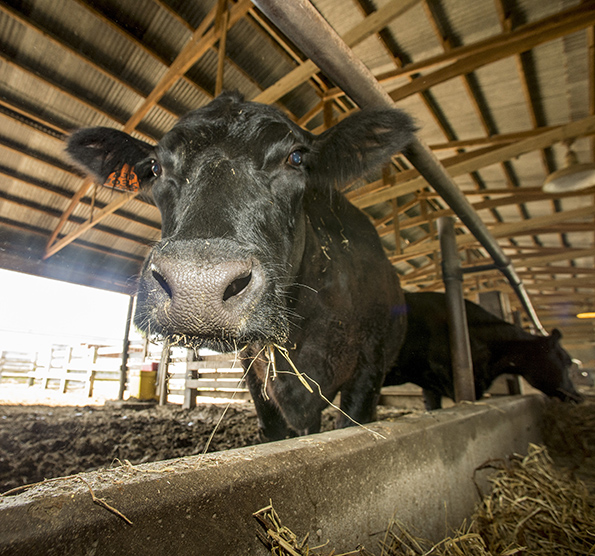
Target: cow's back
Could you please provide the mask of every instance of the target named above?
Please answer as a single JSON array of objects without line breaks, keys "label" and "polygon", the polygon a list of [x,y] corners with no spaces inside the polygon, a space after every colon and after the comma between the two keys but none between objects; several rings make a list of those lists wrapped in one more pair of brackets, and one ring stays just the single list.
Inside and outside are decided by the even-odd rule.
[{"label": "cow's back", "polygon": [[[480,398],[498,376],[504,373],[520,374],[534,386],[548,395],[571,401],[579,398],[568,376],[569,356],[559,344],[560,333],[555,329],[551,336],[535,336],[514,325],[502,320],[467,299],[465,303],[474,376],[476,398]],[[454,400],[453,374],[450,351],[446,297],[443,293],[427,292],[405,293],[408,325],[403,347],[395,364],[388,374],[385,383],[387,385],[411,382],[423,387],[428,409],[440,408],[440,397],[447,396]]]},{"label": "cow's back", "polygon": [[[413,382],[438,396],[446,396],[454,399],[453,373],[449,340],[448,314],[445,294],[435,292],[406,292],[404,296],[407,309],[407,332],[397,362],[388,374],[385,385]],[[474,373],[476,395],[480,398],[496,376],[491,370],[496,367],[500,354],[506,351],[506,344],[512,340],[522,339],[531,336],[522,330],[501,320],[481,307],[465,299],[469,337]]]}]

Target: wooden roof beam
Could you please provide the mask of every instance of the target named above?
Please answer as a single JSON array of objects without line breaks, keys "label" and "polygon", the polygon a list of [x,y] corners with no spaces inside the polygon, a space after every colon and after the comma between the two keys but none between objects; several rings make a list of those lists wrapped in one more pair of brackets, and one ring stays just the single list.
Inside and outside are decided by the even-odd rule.
[{"label": "wooden roof beam", "polygon": [[[584,249],[571,249],[565,248],[560,252],[554,254],[518,257],[512,258],[515,263],[515,267],[522,268],[531,267],[530,271],[518,271],[518,273],[523,279],[528,278],[534,274],[567,274],[572,273],[563,266],[561,272],[556,272],[557,267],[553,266],[549,267],[541,272],[533,272],[533,266],[538,266],[549,263],[562,261],[566,261],[585,256],[593,255],[592,250]],[[426,283],[430,283],[442,279],[436,272],[433,264],[429,263],[416,271],[400,276],[403,285],[420,285]],[[490,269],[471,274],[474,278],[494,275],[499,276],[499,269]],[[462,265],[463,269],[470,266],[490,264],[491,260],[487,258],[474,261],[472,265],[466,264]],[[571,267],[577,275],[586,274],[588,278],[592,281],[592,272],[581,272],[581,268]]]},{"label": "wooden roof beam", "polygon": [[[471,204],[475,211],[485,210],[495,208],[516,205],[520,203],[528,203],[540,201],[567,198],[577,196],[589,196],[595,194],[595,187],[589,189],[563,193],[544,193],[539,187],[539,191],[526,194],[524,189],[511,190],[507,188],[508,195],[504,197],[499,197],[495,199],[489,199]],[[399,224],[401,230],[424,225],[427,224],[427,220],[421,216],[417,216],[403,220]],[[391,218],[387,217],[376,223],[378,233],[382,236],[392,232],[392,226],[388,222]],[[450,216],[455,213],[450,209],[441,209],[432,212],[432,218],[436,219],[442,216]],[[491,194],[489,190],[475,193],[477,194],[483,193],[483,197]],[[585,227],[579,231],[588,231]],[[589,224],[592,230],[594,224]]]},{"label": "wooden roof beam", "polygon": [[[124,127],[124,131],[132,131],[150,109],[173,84],[182,75],[195,63],[198,58],[219,39],[220,32],[211,29],[207,31],[214,17],[216,10],[216,5],[211,11],[213,15],[206,18],[196,31],[157,85]],[[393,2],[367,17],[363,22],[346,35],[351,44],[360,42],[414,5],[420,0],[401,0],[397,2]],[[88,177],[77,192],[52,235],[43,258],[47,258],[67,245],[93,226],[93,222],[88,222],[77,230],[58,241],[56,240],[61,229],[81,197],[87,192],[93,181]],[[231,8],[228,27],[232,26],[251,9],[252,5],[249,0],[241,0]],[[103,218],[119,208],[136,195],[124,195],[124,202],[118,199],[106,207],[100,215],[96,215],[94,221],[99,217]],[[313,66],[308,77],[317,72],[316,66],[310,62]],[[258,101],[267,103],[260,94]],[[267,101],[272,103],[285,92],[274,99]],[[309,61],[296,69],[300,68]]]},{"label": "wooden roof beam", "polygon": [[409,84],[397,88],[389,93],[391,98],[396,102],[434,86],[464,74],[470,73],[478,68],[516,54],[530,50],[541,44],[584,29],[595,23],[595,2],[591,0],[582,3],[574,8],[548,18],[548,25],[543,25],[542,30],[537,30],[528,35],[524,34],[505,33],[506,40],[499,42],[503,43],[486,49],[482,52],[460,59],[443,68],[416,78]]},{"label": "wooden roof beam", "polygon": [[[500,162],[518,157],[523,154],[534,151],[567,139],[594,134],[595,130],[595,116],[589,116],[584,119],[569,123],[535,136],[506,145],[487,148],[442,160],[445,167],[451,177],[463,175]],[[422,189],[428,185],[424,178],[414,169],[395,175],[395,185],[378,191],[351,198],[353,204],[361,208],[371,206]]]},{"label": "wooden roof beam", "polygon": [[[428,1],[424,0],[422,4],[427,17],[433,29],[445,52],[449,52],[453,50],[452,41],[438,21],[438,17],[435,12],[436,8],[435,4]],[[478,118],[487,136],[494,130],[490,130],[487,121],[486,116],[480,106],[471,82],[469,75],[465,74],[460,76],[464,88],[474,108]],[[474,172],[471,172],[470,177],[478,191],[482,191],[482,184],[478,175]],[[502,219],[498,212],[493,206],[490,210],[495,219],[501,221]],[[510,186],[513,186],[508,175],[506,167],[502,169],[509,179]]]},{"label": "wooden roof beam", "polygon": [[[125,120],[112,113],[108,112],[92,101],[83,97],[65,86],[59,80],[54,80],[47,76],[41,75],[39,71],[33,68],[26,67],[21,63],[16,63],[7,55],[0,51],[0,59],[7,65],[15,68],[19,71],[36,80],[42,81],[51,90],[57,91],[61,94],[66,96],[69,100],[79,103],[96,112],[106,117],[119,125],[125,125]],[[142,137],[146,140],[153,140],[153,138],[143,133],[139,132]]]},{"label": "wooden roof beam", "polygon": [[[91,13],[104,24],[112,29],[116,33],[125,38],[153,59],[161,63],[166,67],[170,67],[170,60],[150,47],[144,42],[138,38],[119,24],[116,16],[112,19],[103,13],[94,3],[83,0],[74,0],[82,7]],[[181,75],[181,79],[185,80],[191,87],[212,98],[212,95],[197,83]],[[210,24],[215,20],[210,11],[199,26],[199,28],[204,25],[208,19]],[[146,95],[140,95],[145,97]]]},{"label": "wooden roof beam", "polygon": [[465,149],[473,147],[507,144],[515,142],[521,139],[525,139],[556,128],[560,126],[543,126],[524,131],[512,133],[490,135],[485,137],[480,137],[457,140],[441,143],[430,144],[429,148],[435,152],[447,150]]},{"label": "wooden roof beam", "polygon": [[[403,76],[424,72],[436,66],[447,66],[417,78],[411,83],[393,90],[392,94],[400,99],[462,74],[469,73],[481,66],[532,48],[542,43],[587,27],[593,24],[595,1],[587,0],[578,5],[538,21],[519,27],[510,33],[504,33],[467,45],[454,48],[450,51],[410,64],[400,69],[378,75],[377,80],[382,83]],[[422,82],[428,79],[426,87]]]},{"label": "wooden roof beam", "polygon": [[[136,262],[140,267],[145,257],[140,256],[87,241],[81,241],[76,244],[78,248],[95,251],[104,254]],[[24,231],[30,233],[43,237],[47,237],[49,231],[41,228],[29,225],[23,222],[17,222],[0,216],[0,224],[20,231]],[[37,265],[43,265],[38,259],[28,259],[28,262]],[[6,252],[0,252],[0,260],[7,256]],[[21,264],[23,261],[22,257],[19,257],[18,260]]]},{"label": "wooden roof beam", "polygon": [[[549,225],[554,225],[568,220],[585,218],[595,214],[595,205],[591,205],[571,210],[533,218],[519,222],[505,223],[489,226],[490,231],[495,238],[503,238],[515,235],[520,235],[529,233],[536,228],[540,229]],[[434,240],[412,248],[408,247],[403,250],[403,254],[397,257],[391,257],[392,263],[432,253],[435,249],[439,249],[439,240]],[[461,234],[457,236],[457,245],[461,247],[477,243],[476,238],[470,234]],[[591,255],[595,257],[595,251],[591,248]]]},{"label": "wooden roof beam", "polygon": [[[11,180],[24,184],[29,187],[33,187],[42,190],[43,192],[58,196],[71,201],[72,195],[71,191],[51,184],[33,177],[25,175],[20,172],[12,170],[0,165],[0,176],[4,176]],[[146,226],[154,230],[161,230],[160,222],[151,220],[147,218],[139,216],[133,212],[117,210],[113,214],[129,222]],[[105,207],[105,204],[96,200],[93,204],[92,198],[87,197],[83,197],[79,203],[89,206],[93,205],[97,208],[101,209]]]},{"label": "wooden roof beam", "polygon": [[[8,203],[14,204],[20,208],[35,211],[47,216],[58,218],[60,217],[60,212],[53,208],[30,200],[5,193],[0,190],[0,199]],[[152,242],[144,237],[134,235],[108,226],[99,225],[95,228],[99,231],[118,238],[133,242],[140,245],[148,247]],[[71,216],[71,221],[77,223],[81,224],[85,221],[82,218]]]},{"label": "wooden roof beam", "polygon": [[[44,39],[54,44],[71,55],[80,60],[100,73],[116,82],[125,88],[141,97],[145,96],[143,91],[131,83],[122,79],[119,75],[96,60],[84,54],[69,44],[46,27],[43,27],[14,8],[9,6],[0,4],[0,9],[22,24],[27,28],[43,35]],[[161,105],[160,107],[169,114],[176,115],[168,109]],[[167,62],[153,54],[158,59],[164,63]]]}]

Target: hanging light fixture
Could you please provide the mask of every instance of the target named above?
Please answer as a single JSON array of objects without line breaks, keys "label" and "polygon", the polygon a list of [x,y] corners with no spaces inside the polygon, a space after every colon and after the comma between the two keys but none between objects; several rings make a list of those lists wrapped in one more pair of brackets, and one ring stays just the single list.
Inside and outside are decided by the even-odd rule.
[{"label": "hanging light fixture", "polygon": [[567,150],[565,157],[565,164],[563,168],[548,175],[545,180],[542,188],[544,192],[551,193],[558,193],[581,190],[595,185],[595,163],[589,163],[579,164],[576,153],[571,149],[572,141],[565,143]]},{"label": "hanging light fixture", "polygon": [[595,312],[591,311],[592,312],[583,312],[576,315],[577,318],[582,319],[595,319]]}]

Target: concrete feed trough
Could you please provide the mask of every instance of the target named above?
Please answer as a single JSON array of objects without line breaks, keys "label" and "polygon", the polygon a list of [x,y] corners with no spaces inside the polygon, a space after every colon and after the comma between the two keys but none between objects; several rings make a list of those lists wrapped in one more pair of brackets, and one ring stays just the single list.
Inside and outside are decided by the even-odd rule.
[{"label": "concrete feed trough", "polygon": [[[280,442],[176,460],[88,473],[30,488],[22,493],[0,498],[0,554],[93,554],[194,555],[267,554],[255,535],[258,525],[251,515],[271,502],[286,525],[300,537],[309,532],[311,546],[329,541],[337,551],[353,550],[359,543],[373,551],[392,517],[417,528],[421,535],[438,540],[447,532],[447,526],[456,526],[471,513],[478,498],[473,482],[474,470],[488,459],[505,457],[513,452],[525,453],[529,442],[541,442],[542,397],[525,395],[463,405],[433,413],[406,416],[394,422],[373,423],[368,430],[355,427]],[[121,517],[93,500],[94,495],[122,514]]]}]

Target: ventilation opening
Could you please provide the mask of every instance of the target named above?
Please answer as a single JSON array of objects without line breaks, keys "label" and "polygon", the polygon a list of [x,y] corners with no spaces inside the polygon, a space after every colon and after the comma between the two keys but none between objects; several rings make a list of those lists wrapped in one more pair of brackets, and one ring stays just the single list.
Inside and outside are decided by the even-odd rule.
[{"label": "ventilation opening", "polygon": [[223,296],[223,301],[226,301],[232,297],[237,295],[243,291],[247,287],[251,280],[252,276],[252,272],[244,277],[241,277],[233,281],[226,289]]}]

